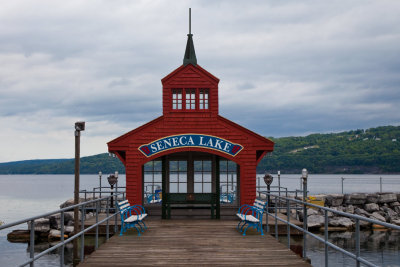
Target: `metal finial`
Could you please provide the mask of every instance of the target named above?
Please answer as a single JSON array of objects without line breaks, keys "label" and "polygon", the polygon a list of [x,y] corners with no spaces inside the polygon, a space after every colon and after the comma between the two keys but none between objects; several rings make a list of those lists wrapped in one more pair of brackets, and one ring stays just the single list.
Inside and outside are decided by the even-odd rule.
[{"label": "metal finial", "polygon": [[191,8],[189,8],[189,34],[191,34]]}]

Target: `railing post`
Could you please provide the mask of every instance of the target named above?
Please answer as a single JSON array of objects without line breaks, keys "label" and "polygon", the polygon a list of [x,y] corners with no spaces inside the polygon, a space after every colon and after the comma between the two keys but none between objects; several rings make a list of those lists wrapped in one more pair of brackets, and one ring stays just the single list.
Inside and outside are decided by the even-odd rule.
[{"label": "railing post", "polygon": [[[80,258],[80,262],[83,262],[84,258],[84,233],[82,233],[80,237],[81,239],[81,249]],[[81,231],[85,230],[84,229],[85,217],[85,205],[82,205],[81,212]]]},{"label": "railing post", "polygon": [[290,250],[290,203],[288,199],[286,200],[287,208],[287,245]]},{"label": "railing post", "polygon": [[99,249],[98,248],[98,237],[99,233],[98,220],[98,215],[99,205],[99,201],[97,201],[96,204],[96,228],[95,243],[95,250]]},{"label": "railing post", "polygon": [[341,178],[341,193],[344,194],[344,179],[346,178],[342,177]]},{"label": "railing post", "polygon": [[360,255],[360,227],[359,220],[360,219],[356,218],[356,230],[355,234],[356,244],[356,266],[359,267],[360,267],[360,263],[359,259]]},{"label": "railing post", "polygon": [[[109,238],[109,218],[108,220],[107,218],[106,225],[106,240],[110,239]],[[106,217],[108,218],[109,216],[109,198],[107,198],[106,201]]]},{"label": "railing post", "polygon": [[[275,237],[278,241],[278,230],[277,215],[277,205],[275,205]],[[275,197],[275,203],[277,203],[277,197]]]},{"label": "railing post", "polygon": [[[114,234],[117,233],[118,229],[117,218],[118,220],[117,208],[118,202],[117,204],[117,199],[115,199],[115,204],[114,213],[117,214],[113,217],[115,218],[114,225]],[[116,198],[118,197],[117,195]]]},{"label": "railing post", "polygon": [[328,243],[327,245],[328,239],[328,222],[329,224],[328,217],[328,212],[326,209],[324,213],[325,218],[324,233],[325,244],[324,242],[325,250],[325,267],[328,267],[328,249]]},{"label": "railing post", "polygon": [[270,204],[267,200],[266,211],[266,232],[270,232],[269,225],[269,204]]},{"label": "railing post", "polygon": [[[279,199],[279,203],[278,205],[280,205],[280,200],[281,202],[280,196],[281,198],[281,190],[280,175],[280,171],[278,171],[278,191]],[[275,205],[277,205],[277,202],[275,200]]]},{"label": "railing post", "polygon": [[[64,211],[61,211],[60,222],[60,229],[61,233],[60,242],[63,243],[64,241]],[[64,266],[64,247],[65,249],[64,243],[61,247],[60,256],[60,265],[61,267]]]},{"label": "railing post", "polygon": [[[35,241],[35,237],[34,232],[35,234],[34,227],[35,225],[34,220],[31,220],[30,223],[30,258],[33,259],[34,257],[34,251]],[[34,262],[32,261],[30,264],[31,267],[35,266],[34,265]]]},{"label": "railing post", "polygon": [[380,177],[380,193],[382,193],[382,177]]},{"label": "railing post", "polygon": [[306,169],[303,169],[302,171],[303,185],[303,258],[306,259],[307,255],[307,232],[306,234],[307,228],[307,207],[306,203],[307,199],[307,182],[308,174]]}]

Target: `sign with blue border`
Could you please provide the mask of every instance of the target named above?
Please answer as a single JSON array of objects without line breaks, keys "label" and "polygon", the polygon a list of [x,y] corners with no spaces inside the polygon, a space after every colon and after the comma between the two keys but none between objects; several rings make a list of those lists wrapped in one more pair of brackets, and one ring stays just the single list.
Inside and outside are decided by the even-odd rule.
[{"label": "sign with blue border", "polygon": [[208,135],[198,134],[179,134],[181,135],[168,136],[154,141],[148,144],[144,144],[139,147],[139,151],[143,153],[146,157],[150,157],[161,152],[168,150],[186,147],[197,147],[219,151],[227,154],[234,157],[243,149],[242,145],[233,143],[227,140],[217,137]]}]

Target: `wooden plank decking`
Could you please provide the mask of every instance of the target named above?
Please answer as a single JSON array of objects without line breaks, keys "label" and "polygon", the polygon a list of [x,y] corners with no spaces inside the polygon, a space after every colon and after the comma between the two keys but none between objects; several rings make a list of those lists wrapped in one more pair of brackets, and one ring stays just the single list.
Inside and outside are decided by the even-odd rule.
[{"label": "wooden plank decking", "polygon": [[289,266],[312,266],[282,244],[278,242],[268,234],[261,236],[251,229],[246,236],[242,236],[236,229],[237,221],[207,220],[149,220],[147,224],[148,228],[141,236],[137,235],[136,230],[131,229],[122,236],[115,235],[107,242],[99,247],[99,249],[87,257],[83,263],[79,264],[80,267],[95,266],[110,266],[171,265],[223,265],[227,266],[236,265]]}]

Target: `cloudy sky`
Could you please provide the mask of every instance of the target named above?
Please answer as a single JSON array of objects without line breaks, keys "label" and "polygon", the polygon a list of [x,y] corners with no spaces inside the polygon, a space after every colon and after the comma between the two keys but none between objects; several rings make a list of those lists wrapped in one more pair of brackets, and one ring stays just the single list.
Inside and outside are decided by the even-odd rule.
[{"label": "cloudy sky", "polygon": [[262,135],[275,137],[330,132],[387,125],[400,125],[400,0],[322,1],[143,1],[117,0],[113,1],[79,0],[60,1],[50,0],[1,0],[0,17],[0,162],[42,158],[72,158],[74,154],[74,121],[85,120],[87,129],[82,135],[82,156],[107,152],[107,142],[161,114],[161,79],[182,64],[188,29],[188,8],[192,7],[192,28],[198,63],[220,79],[220,114]]}]

